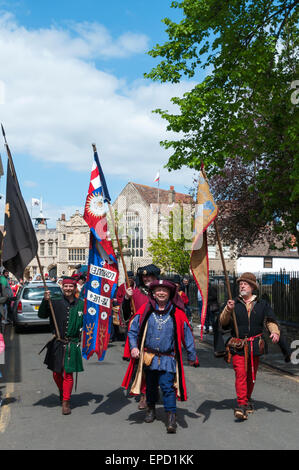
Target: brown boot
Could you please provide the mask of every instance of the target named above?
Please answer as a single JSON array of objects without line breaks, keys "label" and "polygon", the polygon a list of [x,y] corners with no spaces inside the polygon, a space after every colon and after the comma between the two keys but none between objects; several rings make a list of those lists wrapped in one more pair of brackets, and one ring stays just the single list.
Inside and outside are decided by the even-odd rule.
[{"label": "brown boot", "polygon": [[63,400],[62,403],[62,413],[63,415],[67,415],[71,414],[70,403],[69,401]]},{"label": "brown boot", "polygon": [[176,433],[177,426],[176,421],[176,413],[172,412],[168,412],[167,421],[167,433]]},{"label": "brown boot", "polygon": [[139,410],[146,409],[147,407],[146,397],[145,394],[142,394],[139,402],[138,407]]},{"label": "brown boot", "polygon": [[248,418],[248,416],[246,406],[241,405],[240,407],[235,409],[234,411],[234,415],[237,419],[242,420],[247,420]]},{"label": "brown boot", "polygon": [[155,409],[155,405],[149,405],[147,408],[145,418],[145,422],[148,423],[152,423],[156,418]]}]

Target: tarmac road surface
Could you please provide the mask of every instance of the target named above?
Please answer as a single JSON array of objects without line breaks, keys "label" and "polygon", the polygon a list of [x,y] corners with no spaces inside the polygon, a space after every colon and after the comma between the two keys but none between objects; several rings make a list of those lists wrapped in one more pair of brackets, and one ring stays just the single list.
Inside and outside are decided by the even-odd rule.
[{"label": "tarmac road surface", "polygon": [[73,391],[72,402],[72,415],[62,416],[57,391],[51,373],[43,363],[45,352],[37,355],[52,335],[45,329],[32,329],[17,335],[10,326],[6,331],[6,348],[5,365],[0,365],[3,377],[0,381],[0,390],[4,400],[0,412],[0,450],[18,449],[39,450],[101,450],[207,450],[248,449],[252,450],[267,449],[299,449],[299,377],[289,377],[264,366],[259,369],[254,393],[255,411],[245,422],[237,422],[232,414],[235,406],[234,374],[232,366],[214,357],[210,346],[196,339],[200,368],[185,366],[186,381],[189,398],[187,402],[178,402],[177,420],[178,428],[176,435],[167,435],[165,427],[165,416],[162,403],[157,406],[157,420],[151,424],[143,423],[144,412],[137,409],[136,398],[129,398],[120,385],[128,363],[122,360],[123,341],[110,344],[104,362],[98,362],[96,356],[84,362],[85,371],[79,374],[77,392]]}]

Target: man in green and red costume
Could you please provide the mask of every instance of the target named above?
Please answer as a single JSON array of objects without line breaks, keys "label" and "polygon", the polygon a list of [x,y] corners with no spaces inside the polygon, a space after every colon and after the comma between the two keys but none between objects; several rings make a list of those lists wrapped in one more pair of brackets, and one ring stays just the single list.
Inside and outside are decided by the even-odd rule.
[{"label": "man in green and red costume", "polygon": [[71,413],[70,405],[70,401],[73,385],[73,373],[83,371],[83,367],[80,343],[81,343],[81,334],[83,323],[83,313],[84,301],[75,297],[77,281],[73,278],[68,278],[63,280],[62,285],[62,297],[59,299],[51,299],[52,303],[60,338],[57,338],[49,304],[50,295],[50,291],[45,291],[44,298],[40,306],[38,314],[39,318],[50,318],[50,325],[55,336],[47,345],[47,351],[44,363],[53,371],[53,377],[58,387],[62,404],[62,414],[67,415]]}]

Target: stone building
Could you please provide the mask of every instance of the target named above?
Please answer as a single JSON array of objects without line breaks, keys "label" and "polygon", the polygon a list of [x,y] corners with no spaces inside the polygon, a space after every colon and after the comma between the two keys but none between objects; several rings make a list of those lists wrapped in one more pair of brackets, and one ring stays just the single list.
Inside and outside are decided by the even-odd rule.
[{"label": "stone building", "polygon": [[[51,277],[56,276],[57,272],[57,265],[58,243],[57,233],[56,229],[49,229],[47,226],[47,218],[41,218],[36,220],[35,227],[38,244],[38,253],[43,270],[44,274],[47,274]],[[36,274],[39,274],[39,270],[38,263],[36,258],[34,258],[27,267],[24,273],[24,278],[28,279],[32,278],[33,279]]]},{"label": "stone building", "polygon": [[[170,190],[164,190],[143,185],[132,182],[129,182],[121,192],[113,204],[114,210],[117,215],[118,228],[120,237],[124,248],[123,252],[127,268],[135,272],[141,266],[152,263],[152,259],[148,251],[149,239],[157,237],[158,233],[167,236],[170,212],[183,206],[186,216],[191,214],[193,200],[190,195],[175,192],[174,186],[170,186]],[[122,276],[122,266],[120,266],[120,272]]]},{"label": "stone building", "polygon": [[[86,264],[88,259],[89,235],[89,227],[85,222],[82,215],[78,211],[67,221],[64,214],[58,219],[56,229],[49,229],[44,218],[36,227],[36,231],[39,247],[39,256],[44,273],[50,276],[67,276],[72,274],[78,264]],[[37,260],[34,258],[26,269],[25,274],[26,279],[33,277],[39,272]]]},{"label": "stone building", "polygon": [[[148,251],[149,239],[161,234],[166,238],[169,228],[169,220],[171,211],[174,215],[178,209],[183,208],[183,227],[185,238],[192,239],[192,226],[191,222],[195,203],[190,195],[176,192],[174,186],[170,186],[169,191],[135,183],[130,181],[121,192],[113,204],[113,208],[118,229],[118,234],[121,241],[126,268],[135,272],[141,266],[152,263],[152,259]],[[90,229],[83,219],[83,215],[76,211],[68,221],[63,213],[57,221],[56,229],[48,229],[45,217],[36,222],[36,230],[39,246],[39,255],[44,272],[52,276],[70,276],[79,264],[83,265],[88,263],[89,239]],[[209,253],[209,265],[211,274],[217,274],[222,272],[222,266],[218,247],[210,245],[208,249]],[[231,273],[235,271],[236,261],[233,257],[232,248],[223,246],[223,250],[227,269]],[[32,277],[38,272],[38,266],[35,258],[28,267],[25,274],[27,278]],[[112,225],[108,218],[109,227],[116,254],[119,256]],[[174,227],[179,237],[181,231],[180,218],[174,218]],[[120,282],[124,281],[124,276],[122,264],[119,258]],[[185,248],[190,249],[191,245]]]},{"label": "stone building", "polygon": [[[193,236],[192,227],[192,221],[195,202],[190,195],[176,192],[174,186],[170,186],[170,190],[164,190],[130,182],[125,187],[121,192],[114,203],[113,207],[117,216],[120,237],[122,240],[124,257],[127,268],[136,272],[138,267],[151,263],[152,259],[148,251],[149,239],[154,238],[159,234],[167,238],[169,227],[169,220],[171,212],[174,214],[174,221],[173,228],[178,237],[180,237],[182,228],[184,232],[185,238],[191,240]],[[211,274],[215,274],[222,273],[222,265],[218,246],[209,246],[209,265]],[[236,262],[232,256],[233,253],[231,247],[223,247],[223,251],[226,262],[226,267],[229,272],[234,272]],[[183,223],[181,217],[178,212],[179,208],[183,210]],[[122,267],[120,264],[120,275],[122,278]],[[191,249],[191,243],[186,248]]]},{"label": "stone building", "polygon": [[70,217],[70,220],[67,221],[64,214],[58,219],[57,224],[58,253],[57,258],[57,277],[71,275],[79,264],[86,265],[88,261],[89,245],[89,238],[90,230],[83,218],[83,215],[77,210],[75,214]]}]

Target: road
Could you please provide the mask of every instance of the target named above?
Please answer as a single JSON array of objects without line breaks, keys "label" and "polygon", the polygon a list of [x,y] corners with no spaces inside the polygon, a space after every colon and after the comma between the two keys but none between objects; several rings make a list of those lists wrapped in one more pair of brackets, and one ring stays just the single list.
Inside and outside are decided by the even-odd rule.
[{"label": "road", "polygon": [[282,449],[298,449],[299,409],[299,387],[298,378],[291,378],[264,366],[259,369],[254,396],[256,410],[245,423],[236,421],[233,415],[235,404],[234,375],[231,365],[227,365],[222,359],[215,359],[209,345],[196,341],[201,367],[196,369],[186,365],[185,369],[189,399],[183,403],[178,402],[178,429],[176,435],[167,435],[165,428],[165,416],[161,403],[157,410],[157,420],[150,424],[143,423],[144,411],[138,411],[135,398],[129,398],[120,386],[128,363],[122,360],[123,341],[110,344],[104,362],[98,362],[95,356],[84,363],[85,371],[79,375],[77,391],[72,395],[72,415],[62,416],[55,384],[49,371],[43,363],[44,353],[37,355],[50,337],[49,332],[41,329],[28,331],[18,335],[9,327],[6,332],[6,365],[1,367],[3,377],[0,381],[0,386],[4,399],[0,414],[0,450],[55,450],[71,449],[84,450],[130,450],[137,449],[160,450],[173,450]]}]

